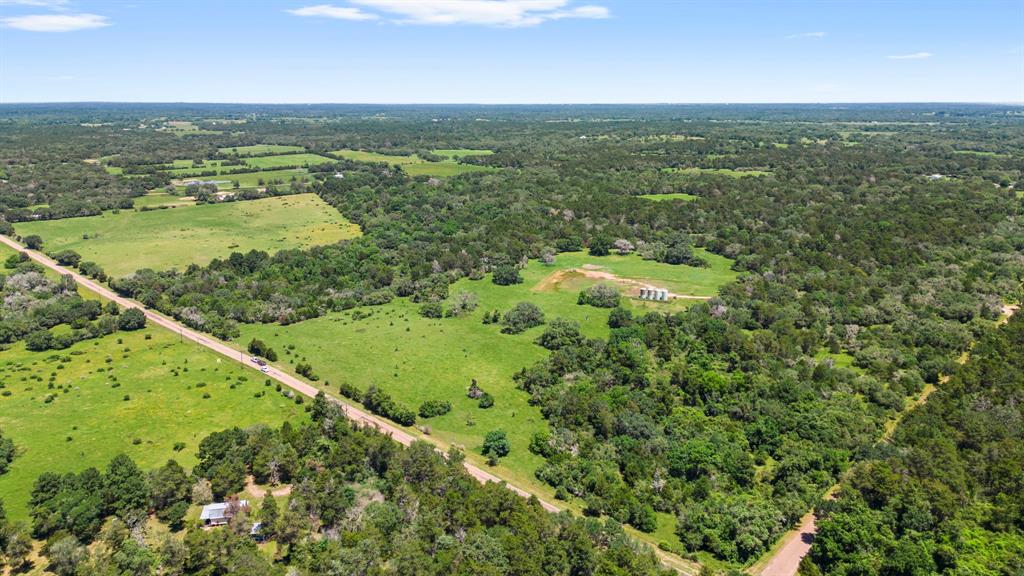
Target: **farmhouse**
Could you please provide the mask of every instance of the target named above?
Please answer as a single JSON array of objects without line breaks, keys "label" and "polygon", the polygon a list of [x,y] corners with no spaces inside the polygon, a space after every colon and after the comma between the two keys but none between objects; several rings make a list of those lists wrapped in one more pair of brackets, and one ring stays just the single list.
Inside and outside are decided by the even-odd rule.
[{"label": "farmhouse", "polygon": [[213,503],[204,506],[199,517],[204,526],[221,526],[227,524],[232,517],[239,511],[248,508],[248,504],[247,500],[235,500],[227,502]]}]

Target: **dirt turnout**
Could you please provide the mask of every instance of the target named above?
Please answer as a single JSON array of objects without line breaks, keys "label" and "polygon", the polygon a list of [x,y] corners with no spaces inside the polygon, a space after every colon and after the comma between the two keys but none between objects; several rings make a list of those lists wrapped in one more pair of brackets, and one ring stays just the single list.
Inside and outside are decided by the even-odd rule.
[{"label": "dirt turnout", "polygon": [[[598,280],[603,280],[617,285],[622,288],[625,295],[631,297],[639,297],[641,288],[652,289],[665,289],[659,286],[638,280],[620,277],[596,266],[588,264],[578,268],[559,270],[554,272],[545,278],[532,289],[536,291],[551,291],[557,289],[559,284],[575,276]],[[702,296],[679,294],[669,291],[668,295],[669,299],[710,300],[709,296]]]}]

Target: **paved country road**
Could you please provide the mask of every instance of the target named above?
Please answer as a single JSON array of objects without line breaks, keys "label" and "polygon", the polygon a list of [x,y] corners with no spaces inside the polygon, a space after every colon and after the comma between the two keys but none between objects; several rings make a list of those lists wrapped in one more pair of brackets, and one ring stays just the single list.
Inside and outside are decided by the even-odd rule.
[{"label": "paved country road", "polygon": [[[249,368],[256,369],[243,351],[238,350],[211,336],[194,331],[173,319],[151,310],[135,300],[123,297],[99,283],[59,264],[40,252],[27,249],[9,237],[0,234],[0,242],[28,255],[31,259],[57,273],[71,276],[80,285],[97,294],[126,308],[137,308],[145,314],[148,321],[179,334],[183,338],[199,344]],[[385,420],[331,396],[327,397],[332,401],[341,405],[347,417],[363,425],[377,429],[404,445],[409,446],[413,441],[422,439]],[[267,376],[308,397],[315,397],[320,390],[305,382],[272,366],[268,366]],[[493,474],[465,460],[464,465],[468,473],[482,483],[490,482],[503,483],[509,489],[526,499],[534,495],[501,479]],[[684,574],[696,574],[698,569],[696,565],[655,548],[654,552],[666,566]],[[537,497],[541,507],[550,512],[560,512],[562,508]]]}]

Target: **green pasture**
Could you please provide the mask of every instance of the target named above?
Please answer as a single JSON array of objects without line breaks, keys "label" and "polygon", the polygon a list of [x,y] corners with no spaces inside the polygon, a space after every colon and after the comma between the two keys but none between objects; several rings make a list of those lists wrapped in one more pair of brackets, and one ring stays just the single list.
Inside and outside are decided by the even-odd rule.
[{"label": "green pasture", "polygon": [[[444,416],[418,420],[418,424],[431,427],[431,436],[445,444],[463,445],[470,460],[482,465],[481,444],[487,430],[504,429],[512,444],[512,453],[499,464],[500,476],[551,498],[552,492],[532,475],[543,460],[527,451],[532,434],[548,426],[537,408],[528,404],[528,394],[517,389],[512,377],[517,371],[542,359],[548,352],[533,342],[545,329],[539,326],[519,335],[501,334],[499,325],[482,324],[484,311],[506,311],[519,301],[532,301],[544,310],[548,322],[560,316],[578,322],[586,336],[606,337],[608,309],[577,305],[578,291],[598,280],[576,281],[570,285],[552,284],[551,279],[581,266],[596,267],[622,276],[653,281],[678,293],[709,296],[736,276],[727,259],[708,255],[711,267],[697,268],[646,262],[635,256],[590,257],[582,253],[559,254],[553,267],[532,261],[522,273],[524,283],[513,286],[497,286],[489,280],[460,280],[451,287],[451,296],[463,291],[476,293],[480,304],[475,312],[460,318],[430,319],[419,316],[419,305],[402,298],[385,305],[337,313],[291,325],[242,325],[241,346],[254,337],[264,340],[278,352],[282,368],[291,369],[298,362],[309,362],[320,379],[316,384],[336,396],[343,381],[364,390],[373,384],[388,392],[397,401],[415,410],[427,399],[448,400],[453,410]],[[657,304],[625,299],[624,304],[639,314],[651,309],[672,310],[691,305],[698,300]],[[464,393],[473,379],[495,399],[494,407],[482,409]]]},{"label": "green pasture", "polygon": [[244,201],[177,207],[164,210],[108,212],[98,216],[21,223],[15,228],[20,235],[39,234],[48,253],[65,249],[75,250],[86,260],[96,261],[112,276],[121,276],[142,268],[164,269],[185,267],[191,264],[204,264],[215,258],[226,257],[233,251],[244,252],[254,249],[274,251],[332,243],[360,235],[358,226],[347,221],[344,217],[313,193]]},{"label": "green pasture", "polygon": [[493,155],[494,151],[486,149],[469,149],[463,148],[461,149],[436,149],[431,151],[434,155],[444,156],[453,159],[459,157]]},{"label": "green pasture", "polygon": [[219,152],[223,154],[236,154],[240,156],[256,156],[274,154],[279,154],[293,152],[299,152],[304,150],[302,146],[286,145],[261,144],[255,145],[219,148]]},{"label": "green pasture", "polygon": [[211,176],[181,178],[182,181],[216,182],[218,187],[223,190],[229,190],[234,188],[234,183],[237,182],[241,188],[263,186],[272,181],[287,185],[294,179],[301,181],[309,181],[308,170],[302,168],[290,169],[270,170]]},{"label": "green pasture", "polygon": [[[278,424],[287,419],[306,418],[303,408],[265,385],[260,372],[244,368],[192,343],[180,343],[178,335],[154,326],[138,332],[117,333],[99,339],[80,342],[65,351],[29,352],[20,343],[0,352],[0,428],[17,446],[18,454],[8,472],[0,477],[0,495],[11,519],[27,519],[29,497],[36,477],[43,472],[77,472],[89,466],[104,467],[117,453],[126,452],[146,471],[174,458],[187,468],[195,464],[198,442],[209,433],[236,425],[243,427],[257,423]],[[181,451],[173,449],[178,442],[185,444]]]},{"label": "green pasture", "polygon": [[404,171],[411,176],[423,175],[441,177],[448,177],[470,172],[494,171],[493,167],[464,164],[451,160],[436,162],[428,162],[415,155],[389,155],[372,152],[352,150],[338,150],[331,153],[340,157],[361,162],[384,163],[401,166]]},{"label": "green pasture", "polygon": [[142,196],[133,198],[133,204],[136,209],[143,208],[149,208],[165,206],[180,206],[195,205],[195,200],[185,196],[181,196],[170,194],[166,192],[151,192]]},{"label": "green pasture", "polygon": [[306,153],[294,154],[263,156],[247,157],[244,161],[248,166],[259,169],[271,169],[289,166],[310,166],[334,162],[335,160],[314,154]]}]

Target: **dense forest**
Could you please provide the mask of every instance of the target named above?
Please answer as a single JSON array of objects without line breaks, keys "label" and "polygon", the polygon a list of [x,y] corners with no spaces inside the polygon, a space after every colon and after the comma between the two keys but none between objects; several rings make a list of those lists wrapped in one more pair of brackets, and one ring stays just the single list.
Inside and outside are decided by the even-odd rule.
[{"label": "dense forest", "polygon": [[[115,107],[84,105],[65,109],[40,106],[1,108],[2,211],[8,222],[88,214],[127,205],[148,186],[167,185],[159,174],[117,179],[84,160],[114,156],[120,168],[165,164],[179,158],[229,158],[220,148],[258,144],[298,145],[335,160],[309,169],[314,181],[307,187],[363,229],[358,239],[302,250],[236,253],[182,270],[144,270],[108,281],[112,288],[197,329],[231,340],[242,323],[294,323],[337,311],[409,298],[439,315],[453,281],[466,277],[503,283],[529,260],[585,249],[597,257],[613,246],[665,264],[703,265],[694,246],[731,259],[741,276],[713,299],[680,312],[635,314],[613,307],[607,338],[587,338],[566,322],[552,322],[540,342],[551,355],[518,373],[515,384],[540,408],[549,426],[530,445],[545,463],[534,473],[563,499],[583,501],[586,522],[546,518],[533,506],[475,485],[421,447],[378,456],[375,437],[319,421],[326,445],[307,446],[309,431],[232,431],[207,443],[233,442],[239,461],[203,460],[192,474],[208,479],[216,494],[231,494],[246,469],[260,475],[256,443],[272,443],[289,461],[284,471],[310,487],[292,496],[291,510],[314,510],[313,530],[334,534],[337,527],[325,513],[344,514],[354,502],[312,503],[321,484],[377,482],[393,517],[416,501],[428,520],[404,519],[398,546],[374,514],[357,530],[322,543],[288,545],[291,562],[317,574],[330,571],[318,563],[337,558],[401,565],[405,554],[428,554],[430,570],[508,573],[495,558],[566,559],[552,572],[532,563],[522,573],[646,573],[649,559],[626,548],[616,522],[654,531],[657,512],[674,516],[682,554],[704,553],[735,566],[754,561],[847,473],[850,479],[835,501],[823,505],[822,534],[804,570],[840,574],[943,572],[990,564],[994,573],[1014,574],[1021,533],[1020,320],[993,335],[1004,306],[1024,297],[1024,226],[1019,181],[1024,168],[1024,129],[1019,108],[994,106],[712,107],[401,107]],[[494,150],[463,161],[496,169],[444,178],[408,175],[401,166],[356,162],[331,155],[331,150],[352,149],[428,158],[440,147]],[[58,510],[64,494],[104,480],[98,471],[85,478],[51,479],[53,493],[39,494],[36,537],[71,531],[78,546],[91,532]],[[174,115],[210,132],[183,137],[142,128],[153,118]],[[891,444],[877,444],[886,426],[928,387],[939,387],[925,406],[904,420]],[[11,342],[53,324],[45,313],[0,325]],[[81,183],[37,185],[52,164]],[[410,459],[426,462],[415,478],[402,471]],[[690,195],[692,200],[651,201],[647,195]],[[92,523],[117,509],[97,502]],[[189,536],[185,546],[211,546],[208,536]],[[975,343],[971,361],[961,369],[955,360]],[[224,132],[212,118],[245,121]],[[364,544],[386,533],[387,547]],[[560,550],[530,550],[543,541]],[[592,568],[577,570],[578,553]]]},{"label": "dense forest", "polygon": [[857,465],[835,499],[822,504],[819,531],[810,556],[804,561],[803,574],[931,574],[1018,574],[1024,571],[1024,358],[1024,318],[1017,316],[998,332],[986,334],[971,351],[971,359],[922,406],[903,421],[891,442],[879,447],[878,453],[869,461]]}]

